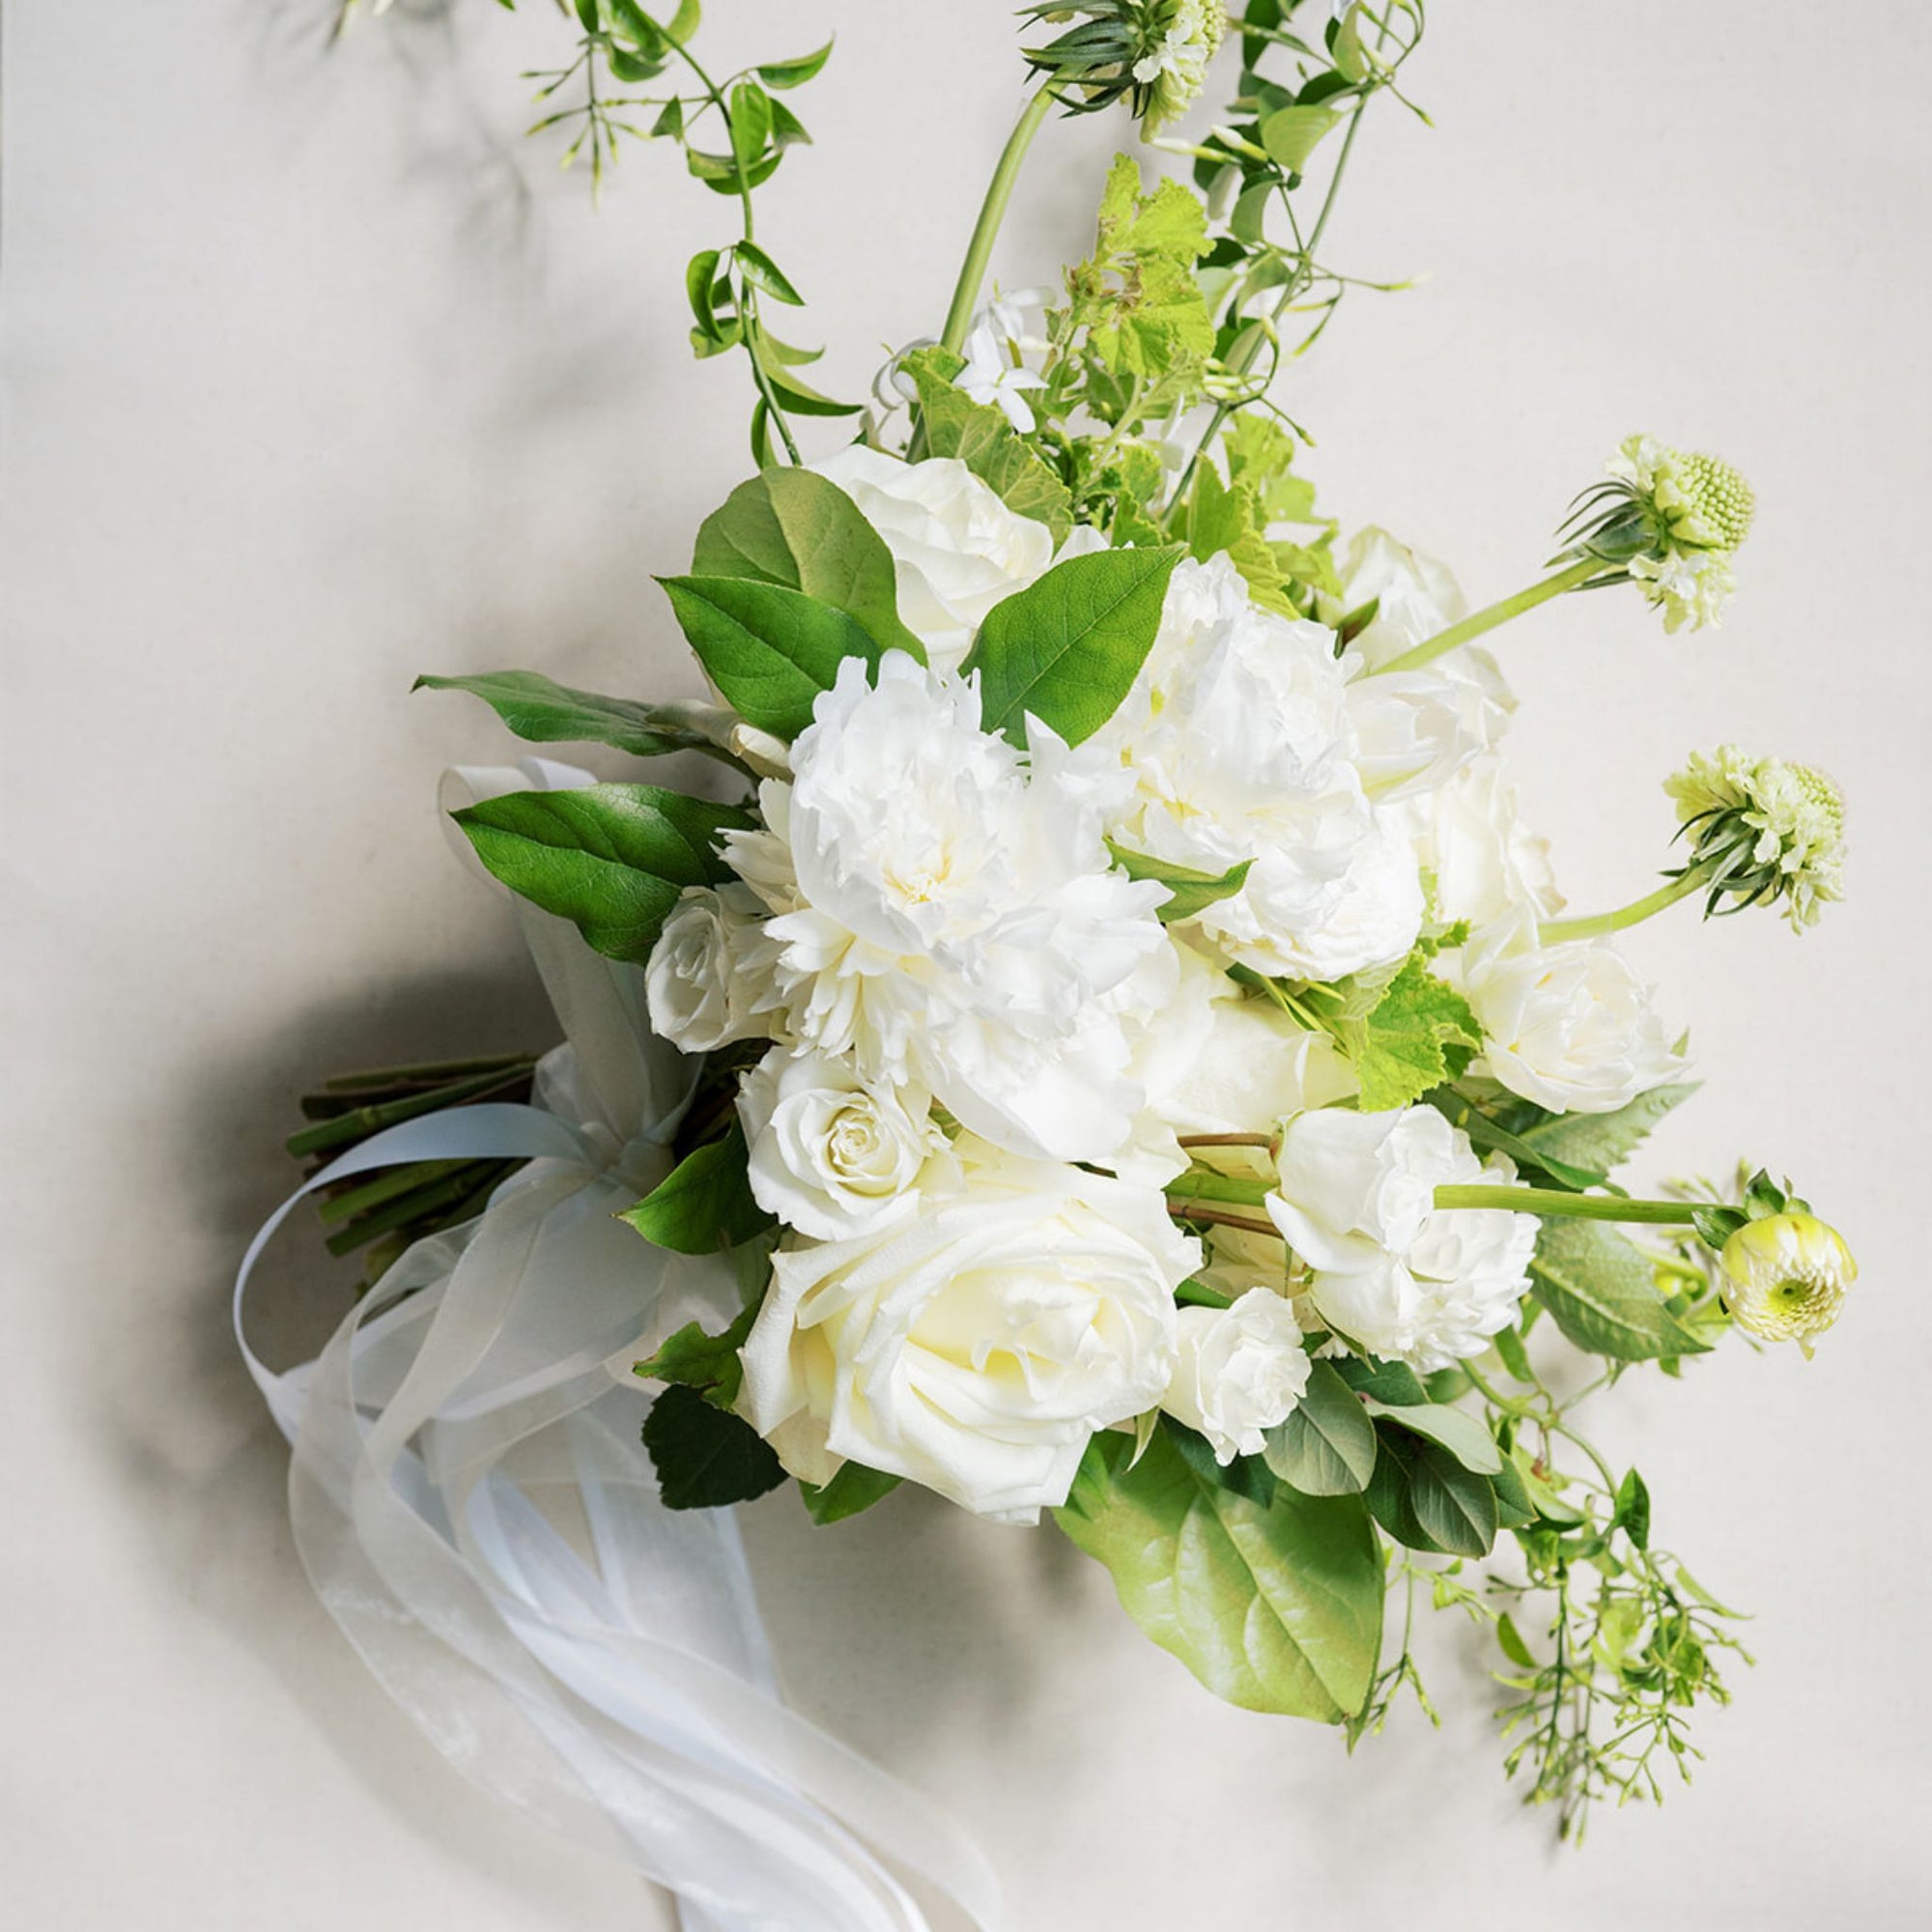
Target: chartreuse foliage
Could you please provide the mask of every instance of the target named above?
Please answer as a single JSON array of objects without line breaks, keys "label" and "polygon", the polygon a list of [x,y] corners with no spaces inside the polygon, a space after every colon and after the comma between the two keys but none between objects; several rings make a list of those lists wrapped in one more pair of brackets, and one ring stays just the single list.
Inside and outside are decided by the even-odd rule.
[{"label": "chartreuse foliage", "polygon": [[960,460],[1016,513],[1045,524],[1057,542],[1065,539],[1073,525],[1072,501],[1065,483],[1028,442],[1016,435],[999,410],[974,401],[952,384],[964,362],[955,355],[939,347],[914,351],[900,364],[914,382],[920,400],[923,456]]}]

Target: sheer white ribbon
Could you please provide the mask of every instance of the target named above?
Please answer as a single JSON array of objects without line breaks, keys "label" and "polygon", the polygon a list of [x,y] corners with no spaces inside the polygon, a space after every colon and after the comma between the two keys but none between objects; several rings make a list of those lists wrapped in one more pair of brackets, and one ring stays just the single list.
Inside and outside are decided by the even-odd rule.
[{"label": "sheer white ribbon", "polygon": [[[293,1450],[289,1496],[297,1545],[316,1593],[388,1692],[470,1780],[578,1840],[615,1854],[677,1895],[685,1932],[932,1932],[909,1886],[982,1932],[999,1923],[997,1884],[974,1846],[922,1798],[783,1705],[732,1513],[666,1511],[638,1435],[652,1397],[630,1365],[685,1320],[722,1327],[742,1300],[727,1262],[657,1252],[612,1217],[664,1176],[696,1066],[650,1035],[639,971],[594,954],[569,926],[519,903],[526,934],[567,1037],[540,1065],[534,1106],[474,1105],[417,1120],[374,1136],[307,1182],[254,1237],[236,1281],[233,1320],[243,1357]],[[302,1196],[334,1180],[393,1163],[465,1156],[527,1158],[477,1220],[411,1248],[312,1362],[277,1375],[256,1358],[243,1334],[249,1279],[264,1246]],[[584,782],[583,774],[534,759],[518,771],[452,773],[444,800]]]}]

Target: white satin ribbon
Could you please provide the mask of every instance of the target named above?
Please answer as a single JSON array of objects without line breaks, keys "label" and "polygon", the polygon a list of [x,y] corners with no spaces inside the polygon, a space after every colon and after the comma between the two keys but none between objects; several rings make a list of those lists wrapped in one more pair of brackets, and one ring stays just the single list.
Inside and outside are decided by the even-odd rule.
[{"label": "white satin ribbon", "polygon": [[[638,970],[599,957],[567,925],[520,905],[526,933],[568,1037],[539,1067],[535,1106],[463,1106],[376,1134],[309,1180],[262,1228],[234,1286],[234,1326],[245,1362],[293,1449],[289,1500],[298,1552],[319,1597],[389,1693],[460,1772],[570,1837],[612,1853],[676,1894],[686,1932],[933,1932],[911,1884],[954,1922],[992,1932],[1000,1920],[996,1881],[971,1842],[921,1797],[788,1709],[781,1700],[732,1511],[668,1512],[638,1437],[652,1396],[630,1366],[685,1320],[721,1327],[743,1298],[726,1258],[687,1259],[651,1248],[613,1217],[664,1176],[696,1066],[650,1035]],[[276,1375],[247,1346],[243,1322],[254,1265],[282,1220],[313,1190],[384,1165],[457,1156],[526,1159],[478,1219],[412,1247],[312,1363]],[[451,775],[468,795],[587,781],[582,773],[533,760],[522,772]]]}]

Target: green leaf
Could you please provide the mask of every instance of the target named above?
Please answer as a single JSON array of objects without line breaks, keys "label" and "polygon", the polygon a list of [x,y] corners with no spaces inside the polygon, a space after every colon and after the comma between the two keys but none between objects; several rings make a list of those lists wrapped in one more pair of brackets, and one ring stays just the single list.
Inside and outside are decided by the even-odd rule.
[{"label": "green leaf", "polygon": [[684,705],[655,706],[560,686],[539,672],[513,670],[454,677],[420,675],[412,689],[457,690],[483,698],[513,732],[531,743],[598,742],[637,756],[656,756],[688,750],[717,754],[718,740],[693,727],[694,706]]},{"label": "green leaf", "polygon": [[1543,1222],[1531,1269],[1533,1293],[1568,1340],[1580,1349],[1616,1360],[1658,1359],[1707,1351],[1710,1345],[1675,1320],[1660,1293],[1651,1266],[1629,1239],[1605,1223],[1552,1216]]},{"label": "green leaf", "polygon": [[1074,1543],[1111,1571],[1123,1606],[1151,1639],[1180,1659],[1208,1689],[1240,1707],[1339,1723],[1362,1706],[1378,1658],[1385,1577],[1374,1533],[1358,1497],[1304,1497],[1283,1483],[1266,1508],[1201,1480],[1162,1430],[1131,1468],[1132,1438],[1107,1431],[1093,1438],[1058,1522]]},{"label": "green leaf", "polygon": [[1228,1491],[1264,1508],[1271,1502],[1276,1485],[1274,1475],[1262,1457],[1237,1455],[1223,1465],[1213,1448],[1203,1435],[1170,1415],[1161,1413],[1158,1423],[1185,1463],[1205,1487]]},{"label": "green leaf", "polygon": [[1527,1525],[1535,1520],[1539,1511],[1513,1456],[1504,1456],[1499,1468],[1489,1479],[1495,1497],[1498,1526],[1512,1528]]},{"label": "green leaf", "polygon": [[833,49],[834,42],[829,39],[825,45],[811,53],[789,60],[757,64],[755,71],[760,79],[769,87],[784,90],[794,88],[811,79],[823,69]]},{"label": "green leaf", "polygon": [[1329,1362],[1315,1362],[1297,1406],[1282,1424],[1267,1434],[1263,1454],[1267,1465],[1282,1482],[1306,1495],[1322,1496],[1358,1493],[1367,1486],[1377,1460],[1377,1439],[1371,1419],[1356,1396]]},{"label": "green leaf", "polygon": [[1614,1510],[1609,1525],[1610,1529],[1622,1528],[1638,1549],[1647,1549],[1651,1520],[1651,1502],[1647,1487],[1637,1470],[1633,1465],[1618,1488]]},{"label": "green leaf", "polygon": [[1539,1160],[1554,1159],[1572,1167],[1606,1174],[1626,1160],[1663,1118],[1698,1091],[1699,1082],[1664,1084],[1642,1093],[1621,1109],[1605,1114],[1564,1115],[1527,1128],[1519,1136]]},{"label": "green leaf", "polygon": [[978,404],[953,385],[952,378],[963,364],[940,349],[926,349],[904,356],[901,365],[917,384],[926,450],[933,457],[955,457],[983,481],[1016,513],[1045,524],[1059,544],[1073,526],[1072,499],[1064,481],[1013,430],[998,408]]},{"label": "green leaf", "polygon": [[1393,1407],[1369,1400],[1367,1412],[1427,1438],[1450,1453],[1463,1467],[1479,1475],[1493,1476],[1503,1465],[1504,1456],[1489,1431],[1475,1415],[1461,1408],[1430,1403]]},{"label": "green leaf", "polygon": [[1025,589],[1002,601],[986,614],[964,668],[980,671],[983,726],[1024,744],[1026,720],[1031,714],[1071,745],[1080,744],[1111,717],[1135,680],[1158,631],[1167,584],[1181,553],[1169,549],[1096,552],[1059,563]]},{"label": "green leaf", "polygon": [[1434,1088],[1461,1074],[1483,1040],[1480,1027],[1465,999],[1428,969],[1429,951],[1418,947],[1364,1014],[1342,1014],[1334,1030],[1355,1069],[1361,1088],[1359,1106],[1365,1112],[1387,1111],[1406,1106]]},{"label": "green leaf", "polygon": [[747,1150],[741,1129],[735,1122],[724,1138],[693,1151],[647,1197],[618,1216],[655,1245],[687,1255],[704,1255],[739,1245],[775,1225],[775,1217],[757,1205],[751,1192],[747,1173]]},{"label": "green leaf", "polygon": [[1157,914],[1162,923],[1175,923],[1195,917],[1208,906],[1239,892],[1254,861],[1244,861],[1216,876],[1179,867],[1131,851],[1108,839],[1108,849],[1117,865],[1136,881],[1154,881],[1169,888],[1171,896]]},{"label": "green leaf", "polygon": [[814,699],[835,683],[840,664],[852,657],[876,667],[882,652],[868,632],[850,613],[781,584],[718,576],[660,579],[687,639],[706,671],[727,701],[748,723],[789,739],[810,724]]},{"label": "green leaf", "polygon": [[646,785],[602,784],[582,790],[510,792],[453,813],[486,867],[506,886],[545,910],[574,922],[593,948],[611,957],[641,963],[647,958],[668,915],[686,887],[721,884],[733,875],[717,852],[719,836],[726,829],[750,829],[754,821],[740,810]]},{"label": "green leaf", "polygon": [[1371,1514],[1389,1535],[1409,1548],[1473,1557],[1489,1553],[1498,1528],[1495,1493],[1488,1479],[1463,1467],[1455,1456],[1435,1442],[1410,1435],[1387,1422],[1377,1422],[1379,1455],[1365,1496]]},{"label": "green leaf", "polygon": [[924,648],[897,616],[895,564],[890,550],[848,496],[830,480],[802,467],[770,469],[741,485],[698,528],[692,568],[696,576],[756,580],[793,589],[855,617],[881,650],[899,649],[924,664]]},{"label": "green leaf", "polygon": [[695,1388],[718,1408],[732,1409],[742,1387],[743,1365],[739,1353],[757,1317],[757,1305],[749,1306],[724,1332],[713,1336],[695,1321],[674,1332],[650,1358],[633,1365],[636,1376]]},{"label": "green leaf", "polygon": [[706,249],[693,256],[687,266],[686,282],[689,304],[700,333],[712,342],[724,342],[727,331],[716,308],[722,291],[718,274],[721,253],[718,249]]},{"label": "green leaf", "polygon": [[734,259],[747,279],[779,301],[797,306],[803,306],[804,298],[766,252],[751,242],[741,242],[734,245]]},{"label": "green leaf", "polygon": [[777,1488],[786,1477],[775,1452],[743,1418],[711,1406],[696,1390],[673,1384],[658,1396],[642,1427],[642,1439],[657,1473],[664,1505],[670,1509],[713,1508],[749,1500]]},{"label": "green leaf", "polygon": [[1525,1669],[1538,1668],[1536,1659],[1508,1613],[1504,1612],[1498,1618],[1496,1632],[1499,1645],[1508,1660]]},{"label": "green leaf", "polygon": [[827,1485],[815,1486],[800,1481],[799,1488],[811,1520],[822,1526],[842,1520],[867,1509],[900,1485],[901,1478],[847,1460]]},{"label": "green leaf", "polygon": [[1339,112],[1321,105],[1285,107],[1265,116],[1260,124],[1261,144],[1274,160],[1293,174],[1302,173],[1311,155],[1322,139],[1344,119]]},{"label": "green leaf", "polygon": [[1385,1406],[1402,1406],[1426,1405],[1429,1400],[1427,1390],[1415,1373],[1406,1363],[1354,1356],[1336,1357],[1331,1365],[1339,1376],[1357,1393]]},{"label": "green leaf", "polygon": [[772,104],[763,88],[752,81],[741,81],[730,90],[728,119],[732,151],[740,170],[749,174],[764,155],[772,129]]}]

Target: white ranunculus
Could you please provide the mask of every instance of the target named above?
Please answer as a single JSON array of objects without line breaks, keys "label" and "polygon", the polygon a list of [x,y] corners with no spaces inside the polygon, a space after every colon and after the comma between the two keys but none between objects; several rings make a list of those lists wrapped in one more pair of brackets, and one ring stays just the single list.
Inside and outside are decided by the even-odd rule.
[{"label": "white ranunculus", "polygon": [[1286,1420],[1305,1390],[1311,1369],[1290,1301],[1267,1289],[1256,1287],[1224,1309],[1186,1307],[1178,1314],[1178,1366],[1160,1406],[1206,1437],[1224,1466],[1236,1456],[1261,1453],[1265,1432]]},{"label": "white ranunculus", "polygon": [[1509,1182],[1516,1169],[1503,1155],[1480,1161],[1466,1137],[1433,1108],[1419,1107],[1366,1115],[1332,1109],[1304,1115],[1288,1126],[1280,1151],[1278,1191],[1268,1197],[1267,1211],[1285,1239],[1313,1271],[1308,1293],[1321,1320],[1371,1353],[1428,1373],[1480,1352],[1492,1335],[1512,1322],[1524,1291],[1538,1225],[1534,1216],[1498,1209],[1437,1209],[1433,1203],[1437,1185]]},{"label": "white ranunculus", "polygon": [[848,1065],[820,1054],[778,1047],[743,1077],[737,1106],[748,1145],[750,1189],[759,1205],[800,1233],[827,1240],[860,1235],[916,1210],[922,1198],[922,1177],[936,1158],[945,1169],[946,1138],[930,1117],[930,1096],[923,1089],[868,1090]]},{"label": "white ranunculus", "polygon": [[1199,1263],[1199,1245],[1177,1232],[1159,1191],[1066,1166],[1019,1159],[968,1140],[960,1144],[962,1186],[909,1220],[851,1240],[786,1247],[774,1256],[772,1284],[745,1347],[741,1410],[798,1477],[821,1485],[848,1459],[921,1483],[980,1515],[1023,1522],[1063,1502],[1094,1431],[1147,1411],[1166,1390],[1175,1365],[1176,1290]]},{"label": "white ranunculus", "polygon": [[871,686],[863,662],[848,660],[792,748],[794,781],[761,786],[762,829],[725,835],[726,857],[773,914],[764,928],[782,1024],[791,1039],[852,1063],[868,1088],[924,1086],[962,1124],[1015,1152],[1055,1159],[1106,1160],[1126,1139],[1145,1098],[1130,1073],[1133,1031],[1171,995],[1178,964],[1155,911],[1165,892],[1112,868],[1091,783],[1066,776],[1066,751],[1037,726],[1031,764],[1006,740],[980,731],[975,685],[888,652]]},{"label": "white ranunculus", "polygon": [[1619,1109],[1642,1092],[1681,1073],[1685,1065],[1653,1003],[1653,993],[1611,941],[1599,938],[1540,947],[1535,918],[1520,910],[1476,932],[1463,952],[1459,978],[1487,1037],[1483,1065],[1507,1089],[1554,1112],[1601,1113]]},{"label": "white ranunculus", "polygon": [[759,969],[758,924],[766,906],[744,885],[728,884],[719,889],[687,888],[667,921],[646,965],[646,995],[652,1028],[686,1053],[708,1052],[727,1043],[774,1031],[760,1013],[770,995],[768,976]]},{"label": "white ranunculus", "polygon": [[1489,752],[1462,770],[1441,789],[1421,800],[1405,801],[1400,810],[1413,830],[1420,863],[1433,878],[1436,912],[1443,920],[1487,924],[1520,907],[1544,917],[1552,916],[1565,903],[1555,885],[1547,841],[1529,833],[1518,815],[1518,796],[1499,755]]},{"label": "white ranunculus", "polygon": [[994,491],[956,458],[930,458],[913,465],[856,443],[813,468],[848,495],[888,546],[896,566],[898,609],[901,619],[924,645],[934,668],[952,670],[963,660],[983,618],[994,605],[1037,581],[1054,560],[1054,537],[1044,525],[1011,511]]}]

